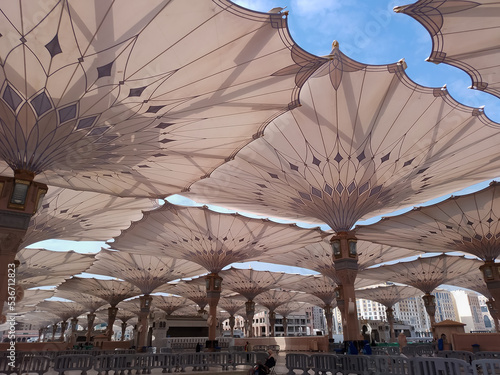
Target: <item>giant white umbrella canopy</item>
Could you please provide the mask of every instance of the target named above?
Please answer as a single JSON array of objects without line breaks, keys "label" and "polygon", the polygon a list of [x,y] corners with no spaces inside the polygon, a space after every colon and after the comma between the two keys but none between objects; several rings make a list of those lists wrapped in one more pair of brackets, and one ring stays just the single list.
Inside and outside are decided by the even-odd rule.
[{"label": "giant white umbrella canopy", "polygon": [[55,297],[61,298],[73,301],[78,303],[82,305],[87,309],[86,313],[87,321],[87,342],[90,342],[92,337],[94,322],[96,317],[95,312],[100,308],[101,308],[109,303],[100,297],[96,296],[86,293],[82,293],[77,291],[65,290],[56,290]]},{"label": "giant white umbrella canopy", "polygon": [[[313,244],[307,245],[301,248],[284,253],[275,254],[272,250],[266,256],[258,259],[263,262],[278,264],[302,268],[314,271],[330,278],[337,284],[341,283],[334,266],[334,262],[331,245],[327,239]],[[377,265],[396,260],[401,259],[420,254],[420,252],[396,246],[391,246],[378,244],[363,240],[357,242],[358,262],[358,269],[361,270]],[[373,280],[360,280],[358,277],[355,282],[357,288],[365,287],[373,284]]]},{"label": "giant white umbrella canopy", "polygon": [[166,296],[160,295],[153,295],[154,306],[159,309],[165,312],[167,316],[171,315],[172,313],[188,304],[189,302],[187,298],[173,295]]},{"label": "giant white umbrella canopy", "polygon": [[483,263],[478,265],[483,273],[483,277],[495,301],[496,309],[500,310],[500,273],[498,264],[494,261],[500,257],[500,186],[499,182],[492,182],[489,186],[477,192],[461,196],[453,196],[446,200],[429,206],[418,207],[401,215],[386,218],[374,224],[367,226],[360,226],[357,231],[358,237],[385,244],[401,246],[422,251],[434,251],[451,252],[456,251],[471,254],[481,259]]},{"label": "giant white umbrella canopy", "polygon": [[301,106],[279,116],[267,126],[262,137],[241,150],[234,159],[216,169],[208,178],[194,183],[186,194],[194,199],[239,210],[314,223],[326,223],[337,232],[350,230],[358,220],[370,218],[456,191],[469,185],[471,181],[486,180],[496,177],[500,164],[496,146],[500,138],[499,125],[488,119],[481,110],[460,104],[451,97],[445,88],[431,88],[418,85],[406,75],[404,61],[387,65],[368,65],[355,61],[344,55],[335,43],[328,60],[307,81],[300,93]]},{"label": "giant white umbrella canopy", "polygon": [[[282,316],[283,333],[285,337],[288,336],[288,316],[294,313],[304,309],[312,305],[308,303],[300,301],[291,301],[277,307],[276,306],[275,312]],[[301,332],[304,333],[306,332]]]},{"label": "giant white umbrella canopy", "polygon": [[[320,275],[294,275],[290,278],[287,278],[286,283],[278,283],[278,286],[307,293],[317,298],[322,302],[321,306],[324,310],[327,323],[328,336],[330,340],[333,338],[333,309],[337,306],[336,295],[336,290],[338,286],[331,277]],[[316,301],[314,304],[317,305]]]},{"label": "giant white umbrella canopy", "polygon": [[142,4],[129,0],[91,4],[61,1],[4,4],[1,9],[2,29],[0,84],[1,88],[0,113],[0,158],[14,170],[26,170],[38,175],[37,179],[53,185],[108,193],[123,196],[150,196],[161,197],[174,193],[208,173],[248,142],[261,130],[267,119],[298,104],[298,92],[304,81],[322,59],[307,53],[295,45],[289,33],[285,14],[250,11],[227,0],[193,2],[152,0]]},{"label": "giant white umbrella canopy", "polygon": [[29,290],[25,290],[22,300],[18,302],[17,301],[11,310],[9,304],[5,312],[13,312],[16,314],[29,312],[35,310],[37,304],[47,299],[51,298],[54,294],[55,290],[35,289],[31,289]]},{"label": "giant white umbrella canopy", "polygon": [[141,294],[141,290],[129,282],[115,279],[111,280],[92,278],[87,278],[73,277],[64,283],[57,289],[62,290],[76,291],[93,295],[101,298],[106,301],[111,305],[108,309],[108,325],[107,336],[110,341],[113,334],[112,328],[118,311],[116,306],[118,303],[126,299],[137,296]]},{"label": "giant white umbrella canopy", "polygon": [[318,229],[305,229],[294,225],[277,223],[269,220],[257,219],[237,214],[230,214],[215,212],[206,207],[190,207],[166,203],[162,207],[145,213],[142,219],[134,223],[108,244],[119,251],[171,257],[188,260],[198,263],[211,273],[217,273],[230,264],[260,258],[273,248],[283,252],[309,244],[320,241],[325,233]]},{"label": "giant white umbrella canopy", "polygon": [[[232,297],[226,296],[221,298],[218,304],[219,308],[225,311],[228,316],[230,329],[230,334],[232,338],[234,336],[235,316],[238,312],[242,315],[245,314],[246,308],[246,301],[242,300],[243,299]],[[225,320],[219,311],[219,316],[221,321]]]},{"label": "giant white umbrella canopy", "polygon": [[[189,260],[177,259],[165,256],[155,256],[138,253],[129,253],[102,249],[96,256],[96,260],[88,271],[90,273],[120,278],[138,287],[143,295],[139,297],[142,307],[139,317],[139,323],[142,327],[140,332],[147,332],[148,326],[147,316],[149,315],[152,300],[151,293],[160,286],[174,280],[200,275],[205,271],[203,267]],[[139,347],[145,346],[147,337],[146,334],[141,334],[137,343]]]},{"label": "giant white umbrella canopy", "polygon": [[43,286],[55,286],[70,278],[74,275],[84,272],[91,266],[95,259],[93,254],[83,254],[77,253],[71,250],[66,252],[54,251],[43,249],[25,248],[17,253],[16,257],[19,262],[19,265],[16,270],[16,284],[24,289]]},{"label": "giant white umbrella canopy", "polygon": [[325,233],[318,229],[303,229],[295,225],[275,223],[269,220],[257,219],[235,214],[225,214],[213,211],[205,207],[186,207],[167,203],[160,208],[145,213],[143,219],[133,224],[119,236],[115,238],[112,247],[120,251],[151,254],[158,256],[166,256],[193,261],[204,267],[210,273],[206,277],[210,311],[209,316],[209,348],[216,338],[216,321],[217,303],[220,296],[222,279],[218,274],[223,268],[233,263],[256,259],[273,248],[283,252],[322,240]]},{"label": "giant white umbrella canopy", "polygon": [[[414,260],[408,261],[367,269],[360,272],[360,276],[375,280],[379,280],[384,282],[389,281],[409,285],[422,291],[424,294],[423,298],[425,307],[430,319],[432,327],[435,323],[435,296],[430,294],[434,289],[443,284],[446,284],[454,279],[473,271],[479,267],[480,261],[475,259],[469,259],[462,256],[453,256],[443,254],[435,256],[421,257]],[[434,327],[431,328],[435,334]]]},{"label": "giant white umbrella canopy", "polygon": [[500,4],[494,0],[465,1],[441,0],[419,0],[412,4],[394,7],[395,11],[410,16],[422,24],[429,33],[432,39],[432,51],[427,60],[434,63],[446,63],[463,70],[469,75],[472,81],[471,88],[484,91],[500,98],[500,66],[498,62],[500,57],[500,48],[497,37],[500,30],[500,21],[498,15],[500,11]]},{"label": "giant white umbrella canopy", "polygon": [[181,281],[177,283],[172,283],[166,284],[158,288],[155,292],[164,293],[169,293],[183,297],[188,299],[197,304],[199,309],[197,313],[201,314],[205,312],[205,308],[208,303],[208,299],[206,291],[205,285],[199,282],[194,283],[192,282]]},{"label": "giant white umbrella canopy", "polygon": [[[285,14],[255,12],[236,5],[228,0],[200,1],[195,2],[152,0],[142,5],[132,0],[89,4],[76,1],[4,2],[0,8],[1,33],[0,52],[0,170],[10,167],[10,174],[1,176],[2,194],[0,201],[0,257],[3,263],[11,264],[28,227],[30,218],[36,211],[49,185],[126,197],[164,197],[178,192],[209,173],[260,133],[271,118],[298,105],[298,93],[304,81],[324,59],[309,54],[295,45],[288,31]],[[0,272],[1,285],[6,284],[7,274],[3,268]],[[7,298],[6,292],[0,288],[0,304]]]},{"label": "giant white umbrella canopy", "polygon": [[62,188],[51,188],[45,197],[40,210],[32,217],[27,232],[19,246],[24,247],[46,239],[83,240],[105,241],[117,235],[134,221],[139,220],[142,216],[142,210],[149,210],[159,206],[154,199],[123,198],[92,192],[85,192]]},{"label": "giant white umbrella canopy", "polygon": [[55,301],[52,300],[48,301],[44,301],[38,304],[39,309],[53,314],[58,316],[62,320],[61,327],[61,332],[60,341],[64,341],[64,336],[67,326],[67,320],[72,318],[71,325],[71,329],[72,333],[76,330],[76,326],[79,316],[87,311],[86,307],[76,302],[68,301]]},{"label": "giant white umbrella canopy", "polygon": [[245,323],[248,337],[253,337],[253,319],[255,312],[255,297],[261,293],[276,287],[277,283],[286,275],[282,272],[260,271],[249,269],[241,269],[232,267],[218,273],[224,279],[224,288],[233,291],[243,296],[246,300],[245,304],[246,324]]},{"label": "giant white umbrella canopy", "polygon": [[381,286],[357,290],[356,293],[357,298],[361,298],[375,301],[383,304],[386,308],[386,313],[390,328],[390,338],[391,342],[395,342],[396,340],[394,329],[394,323],[393,306],[397,303],[405,299],[421,294],[420,290],[410,286],[391,285],[389,286]]},{"label": "giant white umbrella canopy", "polygon": [[118,278],[126,281],[140,289],[143,294],[148,296],[159,287],[169,282],[183,278],[187,278],[199,275],[205,272],[204,268],[196,263],[188,260],[174,258],[166,256],[160,256],[148,255],[140,252],[136,253],[102,249],[95,257],[95,261],[87,272],[92,274],[108,276]]},{"label": "giant white umbrella canopy", "polygon": [[[430,88],[416,84],[405,73],[405,62],[375,66],[354,61],[342,53],[335,42],[329,58],[306,82],[300,93],[301,106],[275,118],[266,128],[263,136],[242,149],[232,160],[218,168],[207,178],[192,184],[187,195],[192,199],[233,209],[314,223],[327,223],[338,235],[332,239],[338,246],[339,252],[335,266],[342,279],[342,298],[355,299],[353,282],[356,270],[356,247],[347,248],[349,243],[354,244],[356,234],[350,231],[358,220],[365,219],[435,198],[470,185],[470,181],[487,180],[495,177],[500,167],[500,160],[497,156],[497,145],[500,140],[499,125],[489,120],[480,109],[465,106],[452,99],[445,88]],[[345,336],[346,340],[355,340],[359,337],[356,309],[346,313],[348,329]]]},{"label": "giant white umbrella canopy", "polygon": [[268,290],[260,294],[255,298],[256,302],[263,306],[269,310],[270,336],[273,337],[275,336],[275,310],[280,306],[287,303],[292,301],[302,293],[297,291],[284,290],[272,289],[273,290]]}]

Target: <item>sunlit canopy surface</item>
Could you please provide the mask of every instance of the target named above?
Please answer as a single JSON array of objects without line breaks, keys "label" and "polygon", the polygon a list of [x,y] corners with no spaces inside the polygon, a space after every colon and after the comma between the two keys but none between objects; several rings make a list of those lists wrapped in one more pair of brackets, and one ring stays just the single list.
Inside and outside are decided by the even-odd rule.
[{"label": "sunlit canopy surface", "polygon": [[249,300],[253,300],[256,296],[265,291],[272,289],[285,275],[283,272],[260,271],[249,269],[240,269],[232,267],[218,273],[223,279],[223,288],[229,290],[233,291],[243,296]]},{"label": "sunlit canopy surface", "polygon": [[61,283],[74,275],[82,273],[88,269],[95,259],[93,254],[82,254],[71,251],[61,252],[42,249],[38,249],[24,248],[17,253],[16,258],[19,260],[20,264],[16,271],[16,284],[21,285],[24,289],[41,286],[53,286]]},{"label": "sunlit canopy surface", "polygon": [[408,298],[417,296],[422,294],[421,291],[413,287],[409,286],[389,285],[391,286],[380,286],[372,288],[368,288],[356,291],[356,297],[359,298],[366,299],[378,302],[382,304],[387,308],[391,308],[397,303],[403,300]]},{"label": "sunlit canopy surface", "polygon": [[458,287],[472,290],[481,294],[490,300],[492,297],[492,295],[488,288],[486,283],[485,283],[483,275],[479,269],[468,273],[450,281],[448,284]]},{"label": "sunlit canopy surface", "polygon": [[165,256],[193,261],[204,267],[207,271],[216,273],[232,263],[256,259],[271,249],[278,249],[283,252],[319,241],[325,233],[317,229],[305,229],[292,225],[281,224],[267,220],[256,219],[236,214],[224,214],[209,210],[207,207],[184,207],[168,203],[154,211],[146,212],[141,220],[134,223],[110,244],[113,248],[121,251],[136,252],[161,256]]},{"label": "sunlit canopy surface", "polygon": [[442,255],[427,257],[420,257],[414,260],[385,265],[375,268],[363,270],[358,275],[362,278],[369,278],[375,280],[395,282],[412,286],[420,290],[425,293],[430,293],[439,286],[447,283],[463,275],[477,270],[482,263],[479,260],[469,259],[462,256],[452,256],[441,254]]},{"label": "sunlit canopy surface", "polygon": [[314,71],[320,58],[310,55],[294,44],[287,29],[286,16],[278,13],[268,14],[247,10],[225,0],[187,2],[182,0],[167,1],[153,0],[144,3],[131,0],[92,2],[50,0],[36,3],[5,2],[0,13],[1,34],[0,43],[0,158],[13,169],[29,170],[39,175],[37,180],[58,186],[108,193],[121,196],[164,196],[176,192],[205,175],[252,139],[268,119],[298,104],[298,92],[305,78]]},{"label": "sunlit canopy surface", "polygon": [[300,93],[301,106],[279,116],[266,127],[263,137],[253,142],[239,152],[234,159],[220,167],[207,178],[192,185],[188,196],[196,200],[251,212],[255,212],[302,221],[327,224],[336,231],[350,230],[355,222],[431,199],[470,185],[471,181],[491,179],[496,176],[500,167],[500,159],[496,158],[500,139],[500,126],[488,120],[481,110],[461,105],[450,96],[445,88],[429,88],[418,85],[409,79],[404,70],[404,62],[379,66],[367,65],[352,60],[335,47],[328,62],[321,66],[307,81]]},{"label": "sunlit canopy surface", "polygon": [[[319,298],[325,305],[331,305],[336,303],[335,294],[336,283],[329,277],[321,275],[293,275],[293,278],[290,278],[287,283],[289,289],[290,289],[307,293]],[[285,285],[281,285],[282,288],[286,287]]]},{"label": "sunlit canopy surface", "polygon": [[204,310],[205,307],[208,303],[208,299],[205,284],[200,282],[187,282],[184,281],[173,284],[166,284],[161,287],[157,289],[157,292],[161,292],[174,294],[188,299],[192,301],[197,304],[200,310]]},{"label": "sunlit canopy surface", "polygon": [[275,311],[277,307],[286,303],[293,301],[295,297],[296,297],[302,293],[296,291],[284,290],[280,290],[274,289],[263,292],[256,297],[256,302],[265,307],[271,311]]},{"label": "sunlit canopy surface", "polygon": [[229,316],[233,316],[237,314],[238,312],[241,314],[245,314],[245,302],[246,301],[232,297],[225,296],[227,297],[221,297],[218,303],[218,307],[226,311],[229,315]]},{"label": "sunlit canopy surface", "polygon": [[298,312],[298,311],[311,306],[309,303],[297,301],[291,301],[277,307],[275,311],[278,315],[279,314],[285,318],[294,313]]},{"label": "sunlit canopy surface", "polygon": [[[17,314],[23,312],[27,312],[32,311],[36,309],[36,305],[47,299],[51,298],[54,294],[54,290],[32,289],[30,290],[26,290],[21,301],[16,302],[14,312]],[[12,312],[12,310],[7,309],[6,312]]]},{"label": "sunlit canopy surface", "polygon": [[199,275],[205,272],[204,268],[196,263],[186,260],[167,257],[159,257],[139,253],[135,254],[102,249],[96,256],[96,260],[92,266],[88,270],[89,273],[115,277],[126,281],[138,287],[143,294],[150,294],[161,285],[178,279],[191,277]]},{"label": "sunlit canopy surface", "polygon": [[154,305],[155,307],[164,311],[167,315],[171,315],[172,313],[190,303],[187,298],[182,297],[178,296],[172,296],[154,295],[153,297]]},{"label": "sunlit canopy surface", "polygon": [[[272,250],[267,256],[260,259],[261,261],[271,263],[299,267],[315,271],[329,277],[339,285],[340,282],[334,266],[332,250],[329,240],[325,240],[320,242],[302,247],[302,248],[284,253],[274,254]],[[416,255],[415,251],[397,247],[376,244],[366,241],[357,241],[358,261],[358,268],[361,270],[379,264]],[[356,284],[357,288],[372,285],[371,281],[364,281],[357,277]]]},{"label": "sunlit canopy surface", "polygon": [[85,307],[88,313],[95,313],[96,310],[103,307],[109,303],[101,298],[87,293],[83,293],[75,291],[65,290],[57,290],[54,297],[65,299],[76,302]]},{"label": "sunlit canopy surface", "polygon": [[141,291],[135,286],[125,281],[115,280],[108,280],[92,278],[84,278],[74,277],[61,284],[58,289],[61,290],[77,291],[83,293],[87,293],[99,297],[108,302],[111,306],[115,307],[119,302],[129,298],[137,296],[141,294]]},{"label": "sunlit canopy surface", "polygon": [[20,246],[24,247],[39,241],[48,239],[81,240],[88,240],[105,241],[117,235],[134,221],[139,220],[142,216],[142,210],[150,210],[158,206],[157,202],[151,199],[129,198],[121,198],[99,193],[78,191],[62,188],[50,188],[38,213],[32,217],[29,228]]},{"label": "sunlit canopy surface", "polygon": [[500,9],[500,4],[495,0],[464,1],[448,0],[419,0],[413,4],[397,7],[394,10],[411,16],[425,27],[432,37],[432,52],[427,60],[436,63],[443,62],[464,70],[471,78],[473,88],[487,92],[500,98],[500,46],[498,42],[498,37],[500,30],[500,20],[498,16]]},{"label": "sunlit canopy surface", "polygon": [[444,201],[428,206],[419,207],[400,215],[386,218],[372,225],[358,227],[357,237],[384,244],[395,245],[428,252],[445,252],[458,251],[474,255],[485,261],[500,258],[500,183],[492,182],[489,187],[477,192],[461,196],[454,196]]},{"label": "sunlit canopy surface", "polygon": [[76,318],[87,311],[86,307],[80,304],[75,302],[59,301],[44,301],[38,304],[38,308],[49,312],[60,317],[63,322],[71,318]]}]

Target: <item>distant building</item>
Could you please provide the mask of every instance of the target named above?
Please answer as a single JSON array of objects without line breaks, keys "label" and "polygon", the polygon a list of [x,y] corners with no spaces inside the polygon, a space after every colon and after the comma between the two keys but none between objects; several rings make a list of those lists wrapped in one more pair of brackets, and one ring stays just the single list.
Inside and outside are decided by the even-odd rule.
[{"label": "distant building", "polygon": [[465,329],[466,332],[476,332],[487,331],[478,293],[470,291],[460,290],[456,290],[452,292],[457,304],[459,322],[466,324]]}]

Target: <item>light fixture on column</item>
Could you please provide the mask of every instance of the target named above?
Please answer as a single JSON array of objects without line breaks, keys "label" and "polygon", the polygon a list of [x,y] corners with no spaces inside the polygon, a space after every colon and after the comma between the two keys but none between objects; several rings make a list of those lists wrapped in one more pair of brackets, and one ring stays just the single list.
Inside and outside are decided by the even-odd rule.
[{"label": "light fixture on column", "polygon": [[342,254],[341,253],[341,243],[340,239],[333,239],[330,241],[334,257],[336,258],[340,258]]},{"label": "light fixture on column", "polygon": [[35,174],[30,172],[21,170],[16,170],[14,173],[14,178],[8,177],[0,176],[0,181],[1,201],[6,202],[1,205],[5,209],[16,211],[24,211],[24,213],[32,215],[38,211],[41,206],[44,197],[48,189],[46,185],[33,181]]},{"label": "light fixture on column", "polygon": [[357,256],[357,240],[353,239],[348,239],[348,245],[349,253],[349,257],[354,258],[358,257]]}]

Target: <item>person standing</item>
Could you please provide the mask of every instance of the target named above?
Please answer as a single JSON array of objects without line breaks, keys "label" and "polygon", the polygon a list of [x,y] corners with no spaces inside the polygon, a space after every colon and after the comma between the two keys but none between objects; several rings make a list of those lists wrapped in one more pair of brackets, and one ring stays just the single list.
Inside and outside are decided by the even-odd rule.
[{"label": "person standing", "polygon": [[407,339],[405,334],[404,334],[402,330],[398,336],[398,342],[401,354],[403,352],[403,348],[407,346]]}]

